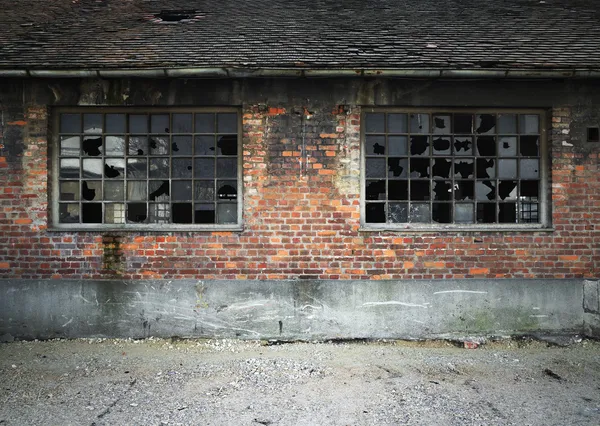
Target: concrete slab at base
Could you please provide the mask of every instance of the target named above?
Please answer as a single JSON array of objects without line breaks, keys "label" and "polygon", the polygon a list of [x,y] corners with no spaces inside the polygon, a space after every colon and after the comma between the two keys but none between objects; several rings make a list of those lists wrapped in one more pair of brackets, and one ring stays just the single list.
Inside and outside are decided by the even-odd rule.
[{"label": "concrete slab at base", "polygon": [[384,338],[417,339],[475,335],[505,335],[538,332],[582,333],[584,329],[583,294],[583,280],[471,280],[315,281],[256,281],[158,280],[148,281],[40,280],[0,280],[0,335],[7,333],[21,339],[67,337],[127,337],[138,338],[151,336],[214,337],[230,337],[260,339],[321,339]]}]

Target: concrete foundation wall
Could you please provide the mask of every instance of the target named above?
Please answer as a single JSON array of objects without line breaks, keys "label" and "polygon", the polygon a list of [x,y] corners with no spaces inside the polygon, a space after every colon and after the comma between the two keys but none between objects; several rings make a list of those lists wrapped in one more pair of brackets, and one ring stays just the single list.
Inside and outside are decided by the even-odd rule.
[{"label": "concrete foundation wall", "polygon": [[[82,280],[0,280],[0,333],[23,339],[92,336],[141,338],[150,336],[215,337],[230,337],[256,339],[302,339],[395,338],[409,339],[524,334],[543,332],[554,333],[582,333],[587,326],[584,322],[584,284],[582,280],[388,280],[374,281],[358,280],[316,281],[184,280],[104,281]],[[585,283],[588,298],[591,284]]]}]

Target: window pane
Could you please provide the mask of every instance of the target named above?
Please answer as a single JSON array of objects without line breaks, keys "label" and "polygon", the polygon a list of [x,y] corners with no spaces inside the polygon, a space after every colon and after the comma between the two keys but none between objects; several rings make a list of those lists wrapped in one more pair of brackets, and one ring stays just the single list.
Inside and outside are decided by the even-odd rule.
[{"label": "window pane", "polygon": [[500,114],[498,117],[498,133],[502,133],[515,134],[517,133],[517,118],[516,114]]},{"label": "window pane", "polygon": [[129,144],[128,155],[148,155],[148,141],[147,137],[133,136],[129,138]]},{"label": "window pane", "polygon": [[210,224],[215,223],[215,205],[211,203],[210,204],[195,204],[194,218],[194,222],[198,224]]},{"label": "window pane", "polygon": [[516,160],[510,159],[500,159],[498,162],[498,178],[517,178],[517,165]]},{"label": "window pane", "polygon": [[192,133],[192,113],[177,113],[173,115],[173,133]]},{"label": "window pane", "polygon": [[171,219],[171,208],[170,204],[166,203],[151,203],[148,207],[148,222],[155,224],[166,224],[170,223]]},{"label": "window pane", "polygon": [[149,197],[148,197],[150,201],[168,201],[170,198],[170,184],[168,180],[161,181],[157,180],[151,180],[149,183]]},{"label": "window pane", "polygon": [[447,134],[451,132],[451,115],[433,115],[433,134]]},{"label": "window pane", "polygon": [[103,161],[100,159],[83,159],[83,178],[102,178],[104,169],[103,165]]},{"label": "window pane", "polygon": [[128,223],[143,223],[147,221],[148,216],[147,207],[147,203],[127,203],[127,215],[126,219]]},{"label": "window pane", "polygon": [[430,180],[422,181],[417,181],[415,180],[410,182],[410,200],[417,201],[425,201],[431,199],[430,184]]},{"label": "window pane", "polygon": [[195,155],[215,155],[215,137],[211,135],[212,136],[195,136]]},{"label": "window pane", "polygon": [[[366,186],[366,200],[385,200],[386,194],[386,180],[368,180]],[[390,185],[392,182],[390,180]]]},{"label": "window pane", "polygon": [[63,201],[76,201],[80,199],[79,196],[80,192],[79,191],[79,181],[62,181],[60,184],[60,190],[59,199]]},{"label": "window pane", "polygon": [[365,116],[365,129],[366,133],[383,133],[385,130],[385,117],[383,113],[366,113]]},{"label": "window pane", "polygon": [[453,132],[457,134],[468,134],[473,133],[473,116],[470,114],[454,114],[454,128]]},{"label": "window pane", "polygon": [[539,178],[539,160],[535,159],[524,159],[520,161],[520,177],[524,179],[535,179]]},{"label": "window pane", "polygon": [[60,156],[80,156],[80,137],[76,136],[62,136],[60,139]]},{"label": "window pane", "polygon": [[104,175],[106,178],[117,179],[122,179],[124,175],[125,165],[125,160],[121,159],[106,159],[104,167]]},{"label": "window pane", "polygon": [[147,200],[147,181],[127,181],[127,201],[136,201]]},{"label": "window pane", "polygon": [[228,178],[237,178],[237,159],[233,158],[232,159],[222,158],[217,158],[217,177]]},{"label": "window pane", "polygon": [[495,133],[496,120],[496,116],[493,114],[481,114],[477,115],[476,122],[476,133],[481,134],[490,134]]},{"label": "window pane", "polygon": [[539,136],[521,136],[520,141],[520,154],[523,156],[539,156]]},{"label": "window pane", "polygon": [[407,136],[388,136],[388,151],[389,155],[400,156],[404,156],[408,154],[407,144],[408,146],[408,140]]},{"label": "window pane", "polygon": [[149,140],[150,150],[150,155],[166,155],[170,153],[169,138],[167,137],[152,136]]},{"label": "window pane", "polygon": [[508,180],[504,180],[499,182],[498,189],[498,196],[500,200],[517,200],[517,181]]},{"label": "window pane", "polygon": [[456,200],[474,200],[474,181],[457,181],[455,183],[454,196]]},{"label": "window pane", "polygon": [[[408,175],[408,158],[398,158],[390,157],[387,162],[388,166],[388,177],[393,178],[406,178]],[[381,163],[376,163],[375,166],[379,167]],[[385,160],[382,160],[382,161],[385,166]],[[381,177],[380,175],[375,177]]]},{"label": "window pane", "polygon": [[237,199],[237,181],[217,181],[217,194],[218,200],[233,200]]},{"label": "window pane", "polygon": [[432,173],[433,177],[436,177],[450,179],[451,177],[451,173],[452,163],[451,159],[441,158],[437,158],[433,160],[433,166]]},{"label": "window pane", "polygon": [[192,158],[174,158],[172,161],[173,166],[172,175],[173,178],[191,178],[193,170],[192,163]]},{"label": "window pane", "polygon": [[105,223],[112,224],[120,224],[125,223],[125,204],[105,204]]},{"label": "window pane", "polygon": [[194,181],[194,193],[195,195],[194,199],[198,201],[215,201],[215,196],[214,181]]},{"label": "window pane", "polygon": [[102,223],[103,216],[102,211],[102,203],[86,203],[81,205],[81,215],[82,223]]},{"label": "window pane", "polygon": [[499,223],[516,223],[517,219],[516,203],[500,203],[499,206]]},{"label": "window pane", "polygon": [[101,136],[94,137],[86,136],[83,140],[82,150],[85,155],[89,156],[94,157],[102,155],[103,147],[103,141]]},{"label": "window pane", "polygon": [[477,223],[496,223],[496,210],[497,208],[495,203],[477,203]]},{"label": "window pane", "polygon": [[172,181],[171,185],[172,191],[171,195],[173,200],[178,200],[183,201],[192,200],[192,181]]},{"label": "window pane", "polygon": [[454,166],[454,171],[455,177],[459,177],[465,179],[474,177],[474,161],[469,159],[464,159],[466,160],[455,161]]},{"label": "window pane", "polygon": [[118,133],[122,134],[126,132],[126,118],[125,114],[106,114],[106,133]]},{"label": "window pane", "polygon": [[194,164],[194,177],[201,178],[215,178],[215,160],[212,158],[196,158]]},{"label": "window pane", "polygon": [[79,204],[75,204],[59,203],[59,223],[79,223]]},{"label": "window pane", "polygon": [[150,116],[151,126],[151,133],[170,133],[169,118],[169,114],[153,114]]},{"label": "window pane", "polygon": [[439,201],[448,201],[452,200],[452,190],[453,186],[451,181],[435,181],[433,184],[433,190],[434,200]]},{"label": "window pane", "polygon": [[227,133],[236,134],[238,126],[237,125],[237,114],[233,113],[218,113],[217,116],[217,129],[218,133]]},{"label": "window pane", "polygon": [[473,204],[455,204],[455,217],[454,219],[455,223],[460,223],[464,224],[469,223],[474,223],[474,213]]},{"label": "window pane", "polygon": [[215,129],[215,114],[209,113],[208,114],[204,113],[195,114],[195,133],[214,133]]},{"label": "window pane", "polygon": [[388,129],[388,133],[408,133],[407,114],[401,113],[392,113],[387,115],[388,121],[387,120]]},{"label": "window pane", "polygon": [[451,154],[451,136],[438,136],[433,139],[433,155],[447,155]]},{"label": "window pane", "polygon": [[59,165],[60,163],[59,170],[59,176],[65,178],[76,178],[80,176],[80,159],[61,159]]},{"label": "window pane", "polygon": [[386,223],[385,204],[381,203],[367,203],[365,207],[366,209],[366,223]]},{"label": "window pane", "polygon": [[85,201],[98,201],[102,199],[102,182],[98,181],[84,180],[81,187],[81,199]]},{"label": "window pane", "polygon": [[124,185],[123,181],[108,181],[104,183],[104,199],[114,201],[120,201],[124,200]]},{"label": "window pane", "polygon": [[410,160],[410,178],[430,178],[430,160],[427,158],[415,158]]},{"label": "window pane", "polygon": [[477,174],[477,178],[496,178],[496,160],[487,158],[478,158],[476,161]]},{"label": "window pane", "polygon": [[81,133],[81,118],[80,114],[72,114],[66,113],[68,114],[61,114],[60,123],[60,133]]},{"label": "window pane", "polygon": [[129,117],[129,133],[148,133],[148,116],[144,114],[130,114]]},{"label": "window pane", "polygon": [[408,180],[391,180],[388,182],[389,188],[389,192],[388,199],[393,200],[408,200]]},{"label": "window pane", "polygon": [[517,137],[509,137],[505,136],[499,138],[498,144],[499,156],[503,157],[512,156],[516,156],[517,152]]},{"label": "window pane", "polygon": [[442,223],[452,223],[452,203],[433,203],[432,218],[433,222]]},{"label": "window pane", "polygon": [[431,222],[431,210],[429,204],[416,204],[414,203],[410,205],[409,216],[409,222],[416,223],[427,223]]},{"label": "window pane", "polygon": [[494,181],[478,181],[475,185],[476,198],[478,201],[495,200],[496,196],[496,185]]},{"label": "window pane", "polygon": [[408,222],[408,203],[389,203],[388,222],[390,223],[404,223]]},{"label": "window pane", "polygon": [[226,136],[219,136],[217,142],[217,151],[218,155],[230,156],[237,155],[237,136],[233,135],[228,135]]},{"label": "window pane", "polygon": [[102,133],[103,129],[103,123],[102,125],[103,118],[102,114],[83,114],[83,129],[84,133],[93,134],[97,134]]},{"label": "window pane", "polygon": [[151,158],[149,166],[149,174],[150,178],[170,178],[170,162],[169,158]]},{"label": "window pane", "polygon": [[429,141],[429,136],[412,136],[410,140],[410,155],[415,156],[429,156],[430,152]]},{"label": "window pane", "polygon": [[237,205],[233,203],[218,203],[217,206],[217,223],[222,224],[232,224],[237,223]]},{"label": "window pane", "polygon": [[518,117],[520,122],[519,127],[520,133],[529,134],[539,134],[539,115],[531,115],[525,114]]},{"label": "window pane", "polygon": [[106,156],[123,156],[125,152],[125,138],[120,136],[108,136],[105,138],[106,148]]},{"label": "window pane", "polygon": [[378,136],[370,135],[366,137],[366,155],[385,155],[386,153],[385,140],[385,136]]},{"label": "window pane", "polygon": [[173,223],[185,224],[189,224],[193,223],[193,207],[192,203],[176,203],[172,205],[172,217]]},{"label": "window pane", "polygon": [[410,133],[430,133],[429,114],[410,114]]},{"label": "window pane", "polygon": [[454,151],[455,155],[460,156],[469,156],[473,155],[473,137],[454,137]]},{"label": "window pane", "polygon": [[175,156],[188,155],[192,155],[192,136],[174,136],[172,144],[172,155]]}]

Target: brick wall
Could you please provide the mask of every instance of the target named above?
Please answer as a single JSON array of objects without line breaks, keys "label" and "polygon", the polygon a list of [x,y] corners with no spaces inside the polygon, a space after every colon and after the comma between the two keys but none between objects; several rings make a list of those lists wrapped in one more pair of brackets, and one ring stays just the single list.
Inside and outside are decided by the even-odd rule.
[{"label": "brick wall", "polygon": [[552,219],[555,232],[454,232],[434,233],[360,232],[360,107],[353,105],[340,105],[333,102],[261,105],[249,104],[243,106],[244,232],[172,232],[168,233],[110,232],[47,232],[48,209],[47,186],[48,164],[47,127],[49,110],[45,104],[21,104],[18,90],[8,93],[4,84],[2,108],[0,164],[0,278],[112,278],[135,279],[150,278],[241,279],[370,279],[503,278],[590,278],[599,276],[600,180],[598,176],[599,145],[589,145],[574,135],[586,122],[579,111],[567,105],[552,109]]}]

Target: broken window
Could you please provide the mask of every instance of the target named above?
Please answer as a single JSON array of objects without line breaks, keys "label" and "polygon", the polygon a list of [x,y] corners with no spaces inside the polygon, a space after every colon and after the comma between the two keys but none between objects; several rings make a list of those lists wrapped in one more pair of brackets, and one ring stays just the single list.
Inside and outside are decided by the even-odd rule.
[{"label": "broken window", "polygon": [[[239,115],[237,110],[229,108],[214,110],[194,110],[118,109],[83,108],[79,109],[60,109],[56,111],[57,139],[55,184],[58,194],[55,201],[54,222],[56,226],[79,224],[83,227],[96,227],[107,225],[129,228],[158,229],[155,225],[200,225],[199,228],[239,225],[240,219],[239,196],[240,188]],[[386,176],[386,163],[374,165],[373,173]],[[376,184],[371,192],[378,198]],[[385,195],[385,181],[382,189]]]},{"label": "broken window", "polygon": [[542,194],[543,180],[543,111],[498,111],[394,110],[375,109],[364,113],[364,165],[365,193],[363,197],[365,208],[364,223],[385,225],[407,223],[420,224],[457,224],[463,226],[482,224],[542,224],[543,198]]}]

